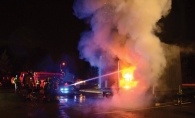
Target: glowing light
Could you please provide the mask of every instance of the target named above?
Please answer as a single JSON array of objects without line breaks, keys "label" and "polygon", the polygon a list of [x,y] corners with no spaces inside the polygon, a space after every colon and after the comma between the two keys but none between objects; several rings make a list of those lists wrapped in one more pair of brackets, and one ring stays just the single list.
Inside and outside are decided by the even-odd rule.
[{"label": "glowing light", "polygon": [[85,96],[82,96],[82,94],[79,98],[79,103],[83,103],[85,100]]},{"label": "glowing light", "polygon": [[136,87],[136,86],[138,82],[139,81],[135,81],[134,79],[134,75],[133,75],[136,68],[134,67],[129,67],[131,68],[124,69],[122,72],[122,77],[120,81],[120,87],[126,89],[130,89]]},{"label": "glowing light", "polygon": [[125,89],[129,89],[129,86],[125,85],[127,86],[124,86]]},{"label": "glowing light", "polygon": [[68,102],[68,98],[67,98],[60,96],[58,99],[61,104],[63,103],[67,103]]},{"label": "glowing light", "polygon": [[69,89],[67,88],[60,88],[61,93],[69,93]]},{"label": "glowing light", "polygon": [[133,78],[132,74],[128,73],[127,72],[124,76],[125,80],[127,81],[131,81]]},{"label": "glowing light", "polygon": [[65,62],[63,62],[62,65],[65,66]]},{"label": "glowing light", "polygon": [[15,78],[11,78],[11,83],[14,84],[15,84],[14,79]]}]

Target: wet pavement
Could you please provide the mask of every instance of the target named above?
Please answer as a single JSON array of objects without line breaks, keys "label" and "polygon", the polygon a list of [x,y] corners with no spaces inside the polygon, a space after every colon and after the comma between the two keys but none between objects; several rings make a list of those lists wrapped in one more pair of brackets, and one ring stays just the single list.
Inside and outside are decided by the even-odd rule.
[{"label": "wet pavement", "polygon": [[[57,104],[43,104],[41,100],[37,100],[36,102],[25,102],[22,95],[20,94],[16,94],[13,89],[0,89],[0,118],[59,118],[58,109],[58,108]],[[65,116],[64,118],[66,118]]]},{"label": "wet pavement", "polygon": [[[14,89],[0,89],[0,118],[13,118],[13,117],[17,118],[21,117],[19,118],[69,118],[86,117],[83,113],[79,111],[82,106],[83,103],[86,103],[86,99],[88,102],[88,104],[94,104],[85,98],[87,97],[82,95],[83,94],[72,96],[74,97],[62,96],[58,96],[58,101],[51,101],[53,102],[48,101],[44,102],[42,98],[33,100],[34,101],[24,101],[22,94],[16,94],[14,91]],[[94,96],[90,98],[94,100],[99,98],[96,96],[97,94]]]},{"label": "wet pavement", "polygon": [[58,98],[59,102],[43,102],[42,99],[36,100],[29,102],[25,102],[21,94],[16,94],[13,89],[0,89],[0,118],[166,118],[195,118],[195,104],[193,103],[188,103],[181,105],[172,105],[174,104],[167,105],[167,104],[160,106],[151,106],[143,108],[137,109],[129,109],[109,107],[103,107],[97,103],[101,103],[101,101],[110,100],[106,98],[103,98],[101,94],[92,94],[86,93],[78,95],[73,97],[59,96]]}]

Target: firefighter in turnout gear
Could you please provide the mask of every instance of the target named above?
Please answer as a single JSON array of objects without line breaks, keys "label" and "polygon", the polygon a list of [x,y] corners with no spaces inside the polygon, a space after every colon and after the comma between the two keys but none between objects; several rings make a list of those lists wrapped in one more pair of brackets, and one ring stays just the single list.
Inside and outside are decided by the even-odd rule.
[{"label": "firefighter in turnout gear", "polygon": [[15,78],[14,77],[15,89],[15,93],[20,93],[21,89],[21,82],[17,74]]},{"label": "firefighter in turnout gear", "polygon": [[41,82],[40,79],[37,79],[36,82],[36,88],[39,89],[40,89]]},{"label": "firefighter in turnout gear", "polygon": [[52,101],[56,101],[56,94],[55,91],[56,87],[55,83],[56,85],[54,77],[53,79],[51,79],[53,78],[49,78],[45,80],[44,83],[44,101],[48,101],[46,102]]},{"label": "firefighter in turnout gear", "polygon": [[35,84],[34,81],[34,79],[33,74],[30,70],[27,75],[24,76],[23,82],[25,89],[25,93],[24,97],[26,97],[28,99],[30,97],[30,93],[31,93]]},{"label": "firefighter in turnout gear", "polygon": [[50,91],[49,93],[49,78],[45,80],[44,81],[44,88],[43,86],[44,90],[44,97],[43,101],[48,101]]}]

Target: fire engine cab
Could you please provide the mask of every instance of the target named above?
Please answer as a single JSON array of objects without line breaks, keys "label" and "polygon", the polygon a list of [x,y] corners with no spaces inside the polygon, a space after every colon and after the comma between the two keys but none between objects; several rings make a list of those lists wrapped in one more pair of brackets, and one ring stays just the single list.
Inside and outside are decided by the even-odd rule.
[{"label": "fire engine cab", "polygon": [[34,72],[34,79],[35,83],[38,79],[42,82],[41,83],[40,87],[43,87],[45,85],[43,84],[46,79],[51,78],[49,79],[56,78],[62,79],[62,74],[61,73],[57,73],[45,72]]}]

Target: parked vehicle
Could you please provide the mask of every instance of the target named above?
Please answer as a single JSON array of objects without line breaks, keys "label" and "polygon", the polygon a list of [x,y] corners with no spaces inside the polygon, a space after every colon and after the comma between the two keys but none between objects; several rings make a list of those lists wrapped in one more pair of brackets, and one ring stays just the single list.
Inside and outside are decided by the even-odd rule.
[{"label": "parked vehicle", "polygon": [[58,87],[57,94],[60,95],[71,95],[69,96],[74,95],[80,94],[79,93],[79,92],[77,88],[76,87],[73,82],[65,81],[61,80],[58,85]]}]

